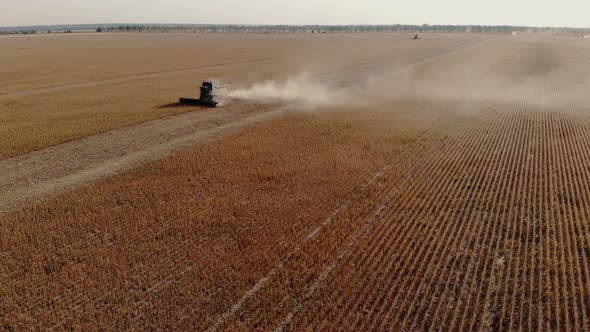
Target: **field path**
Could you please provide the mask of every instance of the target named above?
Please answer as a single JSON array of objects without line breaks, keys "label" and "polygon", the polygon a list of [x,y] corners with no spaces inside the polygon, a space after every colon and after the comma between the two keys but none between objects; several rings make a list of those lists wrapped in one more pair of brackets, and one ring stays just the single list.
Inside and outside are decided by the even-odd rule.
[{"label": "field path", "polygon": [[0,171],[3,175],[0,179],[0,213],[5,212],[31,202],[42,197],[56,193],[102,178],[110,176],[143,163],[158,159],[173,151],[193,145],[221,134],[233,131],[269,118],[281,112],[278,108],[256,104],[241,104],[234,106],[186,113],[131,126],[51,147],[28,154],[0,161]]}]

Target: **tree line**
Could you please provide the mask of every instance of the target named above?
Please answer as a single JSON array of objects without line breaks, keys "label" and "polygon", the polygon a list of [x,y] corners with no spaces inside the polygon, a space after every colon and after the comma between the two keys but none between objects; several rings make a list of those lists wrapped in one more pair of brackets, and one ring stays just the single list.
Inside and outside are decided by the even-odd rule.
[{"label": "tree line", "polygon": [[66,33],[74,31],[119,32],[165,32],[204,33],[256,33],[260,34],[295,33],[323,34],[328,33],[378,33],[397,32],[420,33],[479,33],[502,34],[549,34],[578,36],[590,34],[590,28],[544,27],[533,27],[502,25],[498,26],[488,25],[407,25],[403,24],[389,25],[303,25],[299,26],[293,25],[220,25],[186,24],[179,25],[173,24],[101,24],[99,25],[73,25],[22,27],[14,28],[0,28],[0,34],[33,34],[41,32],[46,33]]}]

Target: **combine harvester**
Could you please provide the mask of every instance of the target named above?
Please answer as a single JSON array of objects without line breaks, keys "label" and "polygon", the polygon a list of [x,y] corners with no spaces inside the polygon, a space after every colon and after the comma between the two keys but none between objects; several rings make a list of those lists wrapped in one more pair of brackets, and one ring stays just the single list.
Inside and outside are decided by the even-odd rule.
[{"label": "combine harvester", "polygon": [[204,80],[200,89],[200,95],[198,99],[190,98],[180,98],[179,101],[182,104],[193,105],[197,105],[209,107],[215,107],[219,105],[227,95],[229,86],[220,84],[218,81],[212,80]]}]

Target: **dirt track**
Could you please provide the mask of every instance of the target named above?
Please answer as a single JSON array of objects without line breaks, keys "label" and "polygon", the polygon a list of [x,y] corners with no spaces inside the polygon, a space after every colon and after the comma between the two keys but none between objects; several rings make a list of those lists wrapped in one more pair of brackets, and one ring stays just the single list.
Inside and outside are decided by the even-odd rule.
[{"label": "dirt track", "polygon": [[280,113],[279,107],[242,103],[235,106],[196,111],[149,122],[70,142],[0,162],[0,171],[3,175],[0,179],[0,212],[5,212],[11,209],[31,202],[42,197],[98,179],[110,176],[143,163],[160,158],[169,153],[198,143],[211,138],[270,118]]}]

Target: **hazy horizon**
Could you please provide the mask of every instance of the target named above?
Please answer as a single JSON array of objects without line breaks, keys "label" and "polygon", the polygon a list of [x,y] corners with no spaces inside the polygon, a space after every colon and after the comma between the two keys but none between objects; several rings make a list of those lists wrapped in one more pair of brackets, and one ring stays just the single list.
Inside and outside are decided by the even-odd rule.
[{"label": "hazy horizon", "polygon": [[417,3],[381,0],[371,0],[360,2],[329,0],[317,1],[307,0],[283,2],[265,0],[209,2],[197,0],[171,0],[164,2],[129,0],[122,5],[120,1],[111,0],[93,1],[71,0],[55,0],[50,2],[38,0],[32,0],[25,3],[19,2],[10,2],[4,5],[4,10],[0,14],[0,27],[44,25],[96,24],[128,23],[133,24],[145,23],[162,24],[236,24],[269,25],[281,24],[296,25],[412,24],[469,25],[508,25],[550,27],[590,27],[585,14],[590,5],[578,0],[564,0],[559,3],[541,3],[531,0],[522,0],[518,2],[506,0],[484,3],[465,0],[436,1],[428,0]]}]

